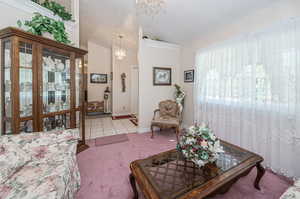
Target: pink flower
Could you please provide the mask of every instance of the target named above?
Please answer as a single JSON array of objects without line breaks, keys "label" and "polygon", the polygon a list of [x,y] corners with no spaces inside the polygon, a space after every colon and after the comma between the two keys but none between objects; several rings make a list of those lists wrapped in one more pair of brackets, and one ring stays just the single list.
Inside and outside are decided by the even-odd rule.
[{"label": "pink flower", "polygon": [[0,199],[2,199],[3,197],[3,199],[7,197],[9,193],[12,189],[12,188],[6,185],[2,185],[1,187],[0,185]]},{"label": "pink flower", "polygon": [[33,150],[35,151],[35,155],[34,156],[39,159],[41,159],[45,157],[45,156],[48,152],[48,147],[46,146],[39,146],[41,147],[37,147]]},{"label": "pink flower", "polygon": [[205,140],[203,140],[200,145],[203,147],[207,147],[208,144],[207,143]]}]

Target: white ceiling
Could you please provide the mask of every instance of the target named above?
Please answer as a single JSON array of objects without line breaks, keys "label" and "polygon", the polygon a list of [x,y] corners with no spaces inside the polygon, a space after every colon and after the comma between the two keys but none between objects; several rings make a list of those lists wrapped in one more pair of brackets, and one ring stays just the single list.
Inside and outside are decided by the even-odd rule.
[{"label": "white ceiling", "polygon": [[86,46],[88,40],[90,40],[104,46],[109,47],[111,46],[114,38],[119,34],[124,35],[126,46],[128,48],[133,48],[137,47],[138,29],[139,24],[143,29],[145,35],[174,43],[181,44],[188,43],[195,39],[208,34],[227,24],[233,23],[240,18],[248,15],[257,10],[270,6],[270,4],[281,0],[166,0],[166,8],[162,14],[153,18],[145,16],[136,16],[135,4],[136,0],[80,0],[80,27],[81,45]]}]

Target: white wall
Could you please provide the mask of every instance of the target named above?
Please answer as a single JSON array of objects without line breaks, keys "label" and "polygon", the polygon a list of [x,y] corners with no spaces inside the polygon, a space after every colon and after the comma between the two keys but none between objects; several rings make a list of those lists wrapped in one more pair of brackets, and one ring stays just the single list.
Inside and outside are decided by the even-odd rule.
[{"label": "white wall", "polygon": [[[149,132],[150,128],[151,121],[153,116],[153,111],[158,108],[158,103],[163,100],[170,99],[174,99],[174,84],[180,82],[179,76],[180,70],[180,48],[178,45],[146,39],[141,39],[139,45],[139,51],[138,55],[139,61],[139,121],[139,127],[138,132]],[[153,67],[168,67],[172,68],[172,86],[153,86]]]},{"label": "white wall", "polygon": [[[55,19],[59,19],[59,17],[57,16],[53,16],[53,13],[49,10],[32,2],[31,0],[0,0],[0,19],[1,17],[0,25],[0,29],[6,28],[6,27],[10,26],[17,27],[17,21],[20,20],[24,22],[26,20],[30,20],[33,15],[34,12],[37,12],[47,16]],[[79,46],[79,17],[78,19],[76,18],[80,16],[77,14],[73,16],[75,16],[75,23],[70,21],[69,22],[65,22],[66,31],[69,35],[69,39],[76,45],[74,46]],[[76,6],[75,4],[78,3],[78,0],[72,0],[72,6],[74,3],[74,9],[71,11],[78,13],[79,9],[79,5]]]},{"label": "white wall", "polygon": [[[226,26],[219,28],[217,32],[212,32],[208,35],[196,39],[188,44],[184,45],[182,49],[181,58],[181,67],[182,75],[184,70],[188,70],[195,65],[195,54],[197,49],[205,48],[240,35],[243,34],[259,31],[270,26],[288,18],[293,17],[300,16],[300,1],[296,0],[283,0],[269,5],[269,7],[259,10],[252,14],[244,17],[231,24],[226,24]],[[184,118],[184,126],[187,126],[193,124],[193,84],[189,83],[184,83],[183,81],[181,82],[186,92],[187,96],[185,105]]]},{"label": "white wall", "polygon": [[138,66],[132,66],[131,69],[131,113],[136,115],[138,114],[139,94],[139,70]]},{"label": "white wall", "polygon": [[[104,96],[104,92],[107,86],[108,87],[109,87],[111,92],[111,73],[112,69],[111,58],[111,49],[98,45],[92,41],[88,41],[88,85],[88,101],[103,101]],[[90,83],[90,73],[94,73],[107,74],[108,76],[108,83],[106,84],[100,84]]]},{"label": "white wall", "polygon": [[[133,66],[137,66],[137,52],[129,49],[128,50],[127,48],[126,53],[127,54],[125,58],[121,60],[116,59],[116,57],[112,56],[113,75],[113,116],[124,115],[132,114],[131,105],[131,69]],[[125,83],[126,87],[126,91],[122,93],[122,89],[121,74],[125,72],[126,76]],[[116,48],[114,46],[112,49],[112,54],[113,55],[116,53],[114,53]]]},{"label": "white wall", "polygon": [[192,125],[194,120],[193,107],[194,98],[193,91],[193,87],[194,83],[185,83],[184,80],[184,71],[187,70],[191,70],[195,69],[195,61],[194,56],[195,58],[195,53],[193,49],[187,48],[182,48],[181,53],[181,63],[180,80],[180,84],[185,92],[186,96],[185,97],[183,115],[183,127],[185,128],[188,126]]}]

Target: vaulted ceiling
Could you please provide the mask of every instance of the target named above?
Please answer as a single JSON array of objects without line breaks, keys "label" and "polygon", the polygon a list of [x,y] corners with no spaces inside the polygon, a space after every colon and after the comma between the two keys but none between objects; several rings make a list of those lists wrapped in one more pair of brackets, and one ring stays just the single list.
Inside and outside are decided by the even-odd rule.
[{"label": "vaulted ceiling", "polygon": [[259,9],[264,8],[277,1],[283,0],[166,0],[166,7],[163,13],[153,18],[142,15],[137,15],[136,9],[135,0],[80,0],[80,33],[81,45],[86,46],[88,39],[101,45],[108,47],[112,45],[113,40],[119,34],[124,35],[125,41],[127,48],[135,48],[137,44],[139,25],[144,29],[144,35],[179,44],[184,44],[190,42],[194,39],[218,30],[218,28],[227,24],[233,23],[240,18],[246,16]]}]

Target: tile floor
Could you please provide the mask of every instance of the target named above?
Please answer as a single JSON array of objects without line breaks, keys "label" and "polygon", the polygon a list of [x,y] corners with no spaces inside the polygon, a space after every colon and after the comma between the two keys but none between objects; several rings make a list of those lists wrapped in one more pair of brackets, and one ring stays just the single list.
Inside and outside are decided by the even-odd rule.
[{"label": "tile floor", "polygon": [[128,133],[133,133],[137,131],[137,127],[128,119],[112,120],[112,118],[110,117],[106,117],[104,118],[86,119],[85,123],[86,127],[86,139],[92,139],[100,137],[108,136],[112,135]]}]

